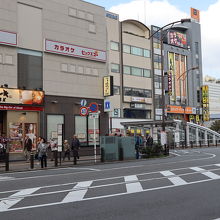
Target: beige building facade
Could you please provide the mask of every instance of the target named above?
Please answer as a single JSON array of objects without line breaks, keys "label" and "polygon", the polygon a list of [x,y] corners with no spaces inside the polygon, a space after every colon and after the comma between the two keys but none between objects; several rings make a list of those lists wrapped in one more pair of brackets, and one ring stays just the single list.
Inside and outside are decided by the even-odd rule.
[{"label": "beige building facade", "polygon": [[135,20],[127,20],[120,22],[119,20],[119,16],[110,12],[106,12],[108,47],[108,73],[114,77],[114,95],[110,97],[105,98],[110,101],[111,107],[109,114],[110,118],[110,128],[113,132],[123,127],[119,123],[125,121],[148,120],[152,120],[153,118],[152,80],[151,65],[152,65],[151,56],[151,41],[149,40],[150,32],[149,28],[140,22]]}]

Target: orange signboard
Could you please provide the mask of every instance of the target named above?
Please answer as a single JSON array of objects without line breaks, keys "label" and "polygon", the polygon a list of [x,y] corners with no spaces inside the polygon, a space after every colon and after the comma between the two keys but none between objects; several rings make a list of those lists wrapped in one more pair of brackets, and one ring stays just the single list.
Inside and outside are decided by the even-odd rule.
[{"label": "orange signboard", "polygon": [[[184,114],[184,108],[180,106],[176,106],[168,105],[167,108],[167,113],[171,113]],[[191,107],[186,107],[185,110],[185,114],[193,114],[193,108]]]},{"label": "orange signboard", "polygon": [[191,18],[192,18],[198,21],[199,23],[200,19],[200,11],[196,9],[192,8],[191,9]]}]

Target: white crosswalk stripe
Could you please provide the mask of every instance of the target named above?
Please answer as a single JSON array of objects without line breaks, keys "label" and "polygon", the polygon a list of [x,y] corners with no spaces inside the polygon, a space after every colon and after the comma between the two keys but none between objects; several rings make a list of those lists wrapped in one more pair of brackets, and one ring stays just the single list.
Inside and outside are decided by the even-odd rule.
[{"label": "white crosswalk stripe", "polygon": [[126,188],[128,193],[139,192],[143,191],[143,189],[140,183],[139,181],[138,183],[138,179],[136,175],[132,175],[130,176],[126,176],[124,177],[126,184]]},{"label": "white crosswalk stripe", "polygon": [[0,175],[0,181],[3,181],[11,179],[16,179],[13,177],[4,176]]},{"label": "white crosswalk stripe", "polygon": [[18,192],[14,194],[7,198],[9,199],[5,200],[2,200],[0,203],[0,209],[1,213],[3,211],[7,211],[8,209],[22,200],[24,196],[29,195],[35,192],[41,188],[29,188],[31,189],[26,189],[19,191]]},{"label": "white crosswalk stripe", "polygon": [[88,190],[88,187],[91,186],[91,185],[93,181],[87,181],[83,182],[79,182],[74,188],[73,186],[73,191],[69,192],[66,196],[62,201],[62,203],[67,203],[72,202],[79,201],[83,199]]},{"label": "white crosswalk stripe", "polygon": [[200,173],[212,179],[219,179],[220,177],[220,176],[212,172],[208,171],[205,170],[205,169],[198,167],[193,167],[189,168],[195,171],[200,172],[202,172]]},{"label": "white crosswalk stripe", "polygon": [[[174,185],[178,186],[179,185],[183,185],[187,184],[187,182],[181,178],[180,177],[176,177],[175,174],[170,171],[164,171],[160,172],[161,174],[167,177],[168,177],[170,178],[168,178]],[[170,177],[168,176],[173,176],[175,177]]]}]

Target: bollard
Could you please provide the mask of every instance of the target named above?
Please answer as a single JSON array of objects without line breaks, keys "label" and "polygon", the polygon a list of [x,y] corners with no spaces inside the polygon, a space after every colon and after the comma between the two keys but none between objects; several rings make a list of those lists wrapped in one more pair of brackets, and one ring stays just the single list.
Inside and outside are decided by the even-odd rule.
[{"label": "bollard", "polygon": [[33,169],[34,169],[34,156],[33,152],[31,152],[30,157],[30,168]]},{"label": "bollard", "polygon": [[169,156],[169,144],[167,147],[167,156]]},{"label": "bollard", "polygon": [[218,140],[216,140],[216,147],[218,147]]},{"label": "bollard", "polygon": [[210,147],[209,139],[208,141],[207,139],[208,147]]},{"label": "bollard", "polygon": [[124,160],[124,155],[123,148],[121,146],[119,149],[119,160],[122,161]]},{"label": "bollard", "polygon": [[190,141],[191,148],[193,148],[193,141]]},{"label": "bollard", "polygon": [[101,162],[105,163],[103,162],[105,162],[105,152],[104,148],[101,148]]},{"label": "bollard", "polygon": [[7,151],[5,154],[5,171],[9,171],[9,154]]},{"label": "bollard", "polygon": [[201,149],[202,146],[202,141],[200,139],[199,143]]},{"label": "bollard", "polygon": [[56,151],[58,150],[54,151],[54,159],[55,167],[59,166],[58,165],[58,151]]},{"label": "bollard", "polygon": [[181,144],[182,146],[182,150],[184,147],[184,142],[182,140]]}]

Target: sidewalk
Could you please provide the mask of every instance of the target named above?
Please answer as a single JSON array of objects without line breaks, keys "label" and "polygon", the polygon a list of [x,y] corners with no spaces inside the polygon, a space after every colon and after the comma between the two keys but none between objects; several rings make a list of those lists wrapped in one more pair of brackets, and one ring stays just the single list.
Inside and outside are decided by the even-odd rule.
[{"label": "sidewalk", "polygon": [[[47,169],[59,168],[64,167],[69,167],[81,165],[90,165],[95,164],[94,156],[83,156],[78,160],[77,161],[77,165],[74,165],[73,158],[73,157],[70,158],[70,162],[67,158],[63,162],[61,158],[61,164],[60,162],[60,158],[58,158],[58,164],[56,168],[55,163],[55,161],[51,161],[49,158],[47,161]],[[30,162],[22,161],[10,161],[9,164],[9,171],[7,172],[15,172],[33,170],[38,170],[42,169],[41,166],[40,161],[36,160],[34,160],[34,169],[31,169],[31,166]],[[2,173],[6,173],[5,168],[5,163],[0,162],[0,174]],[[96,160],[96,164],[100,163],[100,155],[97,155]],[[45,169],[44,167],[43,169]]]}]

